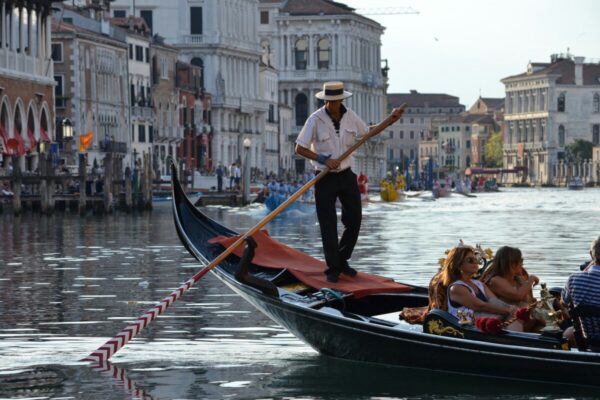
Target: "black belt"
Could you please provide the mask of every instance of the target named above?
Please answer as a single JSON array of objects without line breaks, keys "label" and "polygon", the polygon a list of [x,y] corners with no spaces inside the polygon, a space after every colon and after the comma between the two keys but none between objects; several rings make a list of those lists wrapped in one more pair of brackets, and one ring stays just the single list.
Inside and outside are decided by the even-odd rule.
[{"label": "black belt", "polygon": [[[334,170],[330,170],[329,173],[333,173],[337,174],[352,170],[351,169],[351,167],[348,167],[346,168],[338,171]],[[321,170],[316,169],[315,172],[317,174],[318,174],[323,171]]]}]

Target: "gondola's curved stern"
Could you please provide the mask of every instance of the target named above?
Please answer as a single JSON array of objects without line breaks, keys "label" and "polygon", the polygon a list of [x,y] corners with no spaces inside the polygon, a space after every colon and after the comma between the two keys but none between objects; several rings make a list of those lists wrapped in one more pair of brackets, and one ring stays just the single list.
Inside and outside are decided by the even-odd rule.
[{"label": "gondola's curved stern", "polygon": [[187,197],[177,176],[178,172],[174,164],[172,164],[171,169],[173,197],[172,203],[174,220],[177,233],[181,241],[188,251],[198,259],[202,263],[207,264],[219,254],[222,250],[219,246],[211,245],[207,242],[211,238],[220,235],[235,235],[236,233],[212,220],[198,210],[196,208]]}]

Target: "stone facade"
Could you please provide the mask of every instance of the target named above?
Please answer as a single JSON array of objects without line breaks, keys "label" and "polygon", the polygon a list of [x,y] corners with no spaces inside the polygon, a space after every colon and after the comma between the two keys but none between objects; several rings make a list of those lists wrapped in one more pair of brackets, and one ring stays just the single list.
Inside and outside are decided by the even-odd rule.
[{"label": "stone facade", "polygon": [[464,111],[465,107],[459,103],[458,97],[444,94],[420,93],[414,89],[408,93],[398,93],[388,94],[388,111],[405,103],[407,107],[405,114],[393,127],[389,128],[388,152],[386,162],[388,171],[407,170],[410,164],[419,164],[420,170],[424,171],[431,157],[438,167],[443,164],[440,151],[438,140],[438,133],[440,124]]},{"label": "stone facade", "polygon": [[[86,151],[89,160],[100,162],[108,152],[114,153],[123,159],[127,158],[131,143],[130,136],[125,128],[129,126],[129,112],[127,50],[124,33],[112,27],[106,22],[94,20],[64,6],[64,11],[56,14],[53,22],[54,76],[57,83],[56,90],[56,110],[59,123],[57,127],[57,139],[63,152],[61,156],[69,165],[75,165],[77,161],[75,154],[79,149],[79,136],[92,132],[93,139]],[[64,140],[62,121],[68,117],[73,126],[73,141]],[[63,19],[58,21],[58,15],[62,15]]]},{"label": "stone facade", "polygon": [[128,0],[117,0],[112,4],[113,13],[140,16],[153,21],[165,21],[161,24],[153,23],[153,32],[165,37],[165,42],[180,49],[180,60],[200,67],[203,73],[201,83],[204,92],[212,94],[212,158],[226,165],[241,160],[243,138],[250,137],[252,145],[251,151],[256,155],[256,165],[264,165],[263,138],[265,115],[268,110],[268,104],[259,97],[259,72],[260,50],[257,32],[258,8],[258,0],[138,0],[134,3]]},{"label": "stone facade", "polygon": [[[128,51],[127,55],[128,77],[129,88],[131,145],[135,163],[140,163],[144,154],[152,154],[153,149],[155,117],[153,100],[151,88],[150,30],[143,19],[129,16],[125,18],[114,18],[110,19],[111,24],[119,27],[125,31]],[[157,163],[153,160],[153,165]]]},{"label": "stone facade", "polygon": [[506,90],[505,136],[504,145],[504,168],[513,168],[519,166],[526,167],[526,174],[518,176],[514,175],[509,183],[526,183],[532,185],[565,185],[573,171],[565,159],[565,146],[577,139],[590,141],[597,145],[600,139],[600,63],[585,63],[583,57],[573,57],[569,55],[552,55],[550,63],[529,63],[526,72],[503,79]]},{"label": "stone facade", "polygon": [[160,38],[155,36],[152,41],[150,49],[152,76],[152,85],[151,90],[156,119],[154,127],[153,147],[155,176],[165,176],[170,175],[170,163],[172,162],[179,166],[179,148],[183,139],[183,128],[179,122],[179,98],[177,86],[177,71],[178,49],[165,44]]},{"label": "stone facade", "polygon": [[[49,151],[51,142],[55,137],[54,96],[54,76],[51,58],[51,2],[46,0],[13,2],[0,0],[0,137],[0,173],[9,165],[10,155],[17,155],[22,170],[34,171],[38,166],[40,152]],[[11,147],[12,142],[19,145]]]},{"label": "stone facade", "polygon": [[[366,122],[372,124],[380,122],[384,115],[385,80],[380,65],[381,36],[384,28],[376,22],[358,14],[344,4],[318,0],[299,0],[277,1],[261,0],[259,6],[259,32],[264,60],[268,60],[279,73],[279,97],[281,102],[292,108],[293,115],[291,131],[287,137],[287,141],[294,142],[307,117],[321,105],[314,96],[322,88],[324,82],[337,80],[345,82],[345,89],[354,94],[344,102]],[[385,144],[381,138],[355,152],[354,169],[374,176],[380,176],[384,172],[381,165],[385,155]],[[294,164],[290,168],[296,173],[301,174],[309,167],[305,159],[294,155]]]}]

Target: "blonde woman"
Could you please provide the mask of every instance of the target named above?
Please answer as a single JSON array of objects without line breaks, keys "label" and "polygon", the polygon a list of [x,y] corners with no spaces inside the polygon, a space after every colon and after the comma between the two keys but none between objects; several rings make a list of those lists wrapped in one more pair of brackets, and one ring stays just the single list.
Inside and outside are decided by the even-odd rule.
[{"label": "blonde woman", "polygon": [[518,307],[527,306],[536,300],[532,294],[532,287],[539,283],[539,278],[534,275],[529,275],[523,267],[523,260],[521,251],[517,248],[506,246],[499,248],[491,264],[484,273],[481,279],[494,293],[497,297],[506,303],[514,305]]},{"label": "blonde woman", "polygon": [[[514,306],[505,304],[498,300],[492,291],[482,282],[474,278],[479,268],[479,260],[472,248],[465,246],[459,246],[450,251],[444,263],[441,273],[441,280],[443,285],[448,288],[448,297],[447,302],[448,312],[458,318],[459,310],[474,317],[491,314],[502,319],[506,319],[512,316],[518,309]],[[522,331],[524,326],[517,319],[505,328],[516,331]]]}]

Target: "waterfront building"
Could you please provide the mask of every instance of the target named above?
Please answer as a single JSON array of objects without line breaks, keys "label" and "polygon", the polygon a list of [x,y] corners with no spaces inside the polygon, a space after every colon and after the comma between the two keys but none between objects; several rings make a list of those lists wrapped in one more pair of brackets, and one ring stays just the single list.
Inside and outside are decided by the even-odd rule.
[{"label": "waterfront building", "polygon": [[[268,174],[273,174],[278,175],[281,173],[280,169],[279,156],[281,144],[279,133],[278,114],[279,103],[278,98],[278,76],[277,72],[270,63],[268,58],[263,57],[261,60],[260,73],[260,89],[262,96],[268,104],[268,110],[264,127],[263,144],[264,148],[265,160],[264,171]],[[257,163],[252,165],[258,167]]]},{"label": "waterfront building", "polygon": [[592,180],[596,185],[600,185],[600,146],[594,146],[593,148],[592,159]]},{"label": "waterfront building", "polygon": [[258,10],[258,0],[137,0],[133,2],[126,0],[117,0],[111,4],[113,16],[139,16],[150,22],[151,30],[165,38],[165,42],[179,48],[179,60],[196,66],[202,70],[201,82],[202,92],[212,94],[212,158],[226,165],[242,160],[244,138],[251,138],[251,150],[257,166],[264,166],[263,142],[262,135],[264,128],[265,115],[268,111],[268,104],[260,98],[259,90],[260,48],[257,32]]},{"label": "waterfront building", "polygon": [[[100,163],[108,151],[125,160],[130,148],[131,140],[125,128],[129,125],[127,46],[124,32],[111,26],[99,13],[94,13],[98,19],[90,18],[90,13],[84,16],[83,10],[60,4],[60,12],[56,13],[53,22],[52,56],[54,65],[57,123],[57,140],[63,153],[59,156],[65,160],[67,165],[75,166],[77,162],[76,154],[79,149],[80,135],[93,133],[93,139],[86,151],[89,163]],[[63,137],[63,126],[61,122],[69,118],[73,128],[73,139]]]},{"label": "waterfront building", "polygon": [[153,131],[153,168],[155,172],[155,177],[170,175],[170,163],[172,162],[179,166],[179,149],[184,138],[183,128],[179,121],[179,94],[177,86],[177,71],[178,51],[175,47],[167,45],[160,36],[156,35],[151,38],[150,51],[152,79],[151,94],[155,112],[156,120]]},{"label": "waterfront building", "polygon": [[[38,168],[40,154],[50,150],[49,144],[55,138],[54,104],[54,75],[51,57],[51,0],[36,0],[14,1],[0,0],[0,171],[6,171],[10,163],[11,154],[17,156],[21,170],[34,171]],[[11,148],[12,143],[18,144]]]},{"label": "waterfront building", "polygon": [[[383,118],[385,110],[385,79],[381,67],[381,37],[384,29],[380,24],[357,13],[351,8],[341,3],[319,0],[291,0],[283,1],[261,0],[259,4],[260,18],[259,30],[261,51],[279,73],[279,97],[281,102],[291,108],[293,114],[291,131],[286,135],[288,141],[294,142],[307,117],[323,104],[314,97],[322,89],[324,81],[344,81],[345,89],[354,94],[344,102],[366,122],[373,125]],[[354,169],[376,177],[384,174],[385,142],[380,138],[355,152]],[[309,168],[305,158],[294,155],[291,170],[297,174],[302,174]]]},{"label": "waterfront building", "polygon": [[[134,164],[141,164],[144,154],[152,155],[154,136],[155,114],[151,88],[150,30],[143,18],[130,16],[122,18],[110,18],[110,23],[123,29],[126,34],[125,39],[128,51],[127,57],[130,111],[130,124],[131,146]],[[153,165],[157,163],[152,161]]]},{"label": "waterfront building", "polygon": [[504,98],[484,98],[480,96],[474,104],[466,112],[471,125],[471,155],[470,166],[479,167],[487,167],[487,163],[485,151],[486,145],[490,137],[494,133],[498,133],[503,136]]},{"label": "waterfront building", "polygon": [[292,130],[293,112],[292,107],[280,102],[278,110],[279,110],[279,133],[278,131],[279,139],[279,173],[280,175],[287,171],[292,171],[295,166],[295,141],[296,137],[290,133]]},{"label": "waterfront building", "polygon": [[183,141],[179,151],[179,157],[183,163],[180,168],[191,173],[196,171],[201,172],[211,171],[214,166],[213,155],[210,145],[212,133],[211,124],[211,97],[201,90],[202,69],[198,66],[178,61],[176,66],[177,70],[176,86],[179,93],[179,122],[183,129]]},{"label": "waterfront building", "polygon": [[[438,140],[440,124],[465,111],[464,105],[460,104],[459,98],[448,94],[420,93],[414,89],[407,93],[391,93],[387,95],[387,101],[388,113],[394,108],[406,103],[407,108],[403,116],[395,125],[388,129],[389,133],[387,162],[387,171],[406,171],[411,164],[415,165],[419,163],[420,171],[426,170],[429,159],[433,159],[436,168],[444,164],[447,158],[443,156],[441,160],[440,144]],[[446,151],[446,143],[443,150]]]},{"label": "waterfront building", "polygon": [[[526,167],[526,172],[522,175],[510,176],[507,183],[525,183],[533,185],[565,185],[570,175],[579,174],[578,169],[567,164],[565,146],[577,139],[581,139],[592,142],[596,147],[600,142],[600,62],[585,62],[585,57],[575,57],[568,55],[552,55],[549,63],[530,62],[525,72],[502,79],[506,90],[504,154],[504,168]],[[584,176],[584,182],[589,178]]]}]

